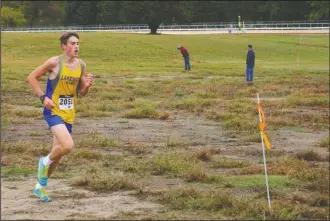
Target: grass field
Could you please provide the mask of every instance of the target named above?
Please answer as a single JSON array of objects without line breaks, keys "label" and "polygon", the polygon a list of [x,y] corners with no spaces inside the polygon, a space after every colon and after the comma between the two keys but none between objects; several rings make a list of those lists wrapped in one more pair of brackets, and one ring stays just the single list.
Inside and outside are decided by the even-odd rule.
[{"label": "grass field", "polygon": [[[187,35],[183,36],[173,35],[115,34],[116,33],[80,33],[80,57],[86,62],[88,71],[96,75],[95,82],[88,95],[79,99],[76,123],[73,128],[73,137],[76,145],[72,153],[63,159],[54,175],[55,179],[77,191],[69,195],[56,191],[56,185],[49,190],[54,200],[48,207],[53,209],[41,215],[38,209],[10,209],[2,207],[2,219],[49,217],[53,219],[262,219],[272,220],[291,219],[329,219],[329,37],[325,35]],[[38,205],[37,199],[30,197],[39,156],[50,151],[52,137],[42,117],[42,106],[26,81],[27,75],[49,57],[60,54],[59,33],[2,33],[1,118],[2,175],[5,187],[22,186],[27,199],[21,202],[31,205]],[[268,211],[256,101],[256,93],[260,94],[262,105],[266,115],[267,133],[274,148],[267,153],[269,181],[273,212]],[[113,194],[127,194],[142,206],[151,203],[155,207],[129,210],[119,203],[112,213],[102,213],[100,208],[92,207],[91,203],[103,197],[104,203],[117,204]],[[245,81],[245,58],[248,44],[253,44],[256,54],[256,63],[254,85],[247,85]],[[191,54],[191,72],[183,72],[184,66],[183,58],[176,48],[177,44],[185,46]],[[14,188],[5,188],[1,191],[7,195],[1,201],[15,208],[17,202],[10,192]],[[66,216],[60,217],[55,210],[66,210]],[[41,86],[45,88],[46,78],[41,78]],[[78,200],[72,205],[66,198]]]}]

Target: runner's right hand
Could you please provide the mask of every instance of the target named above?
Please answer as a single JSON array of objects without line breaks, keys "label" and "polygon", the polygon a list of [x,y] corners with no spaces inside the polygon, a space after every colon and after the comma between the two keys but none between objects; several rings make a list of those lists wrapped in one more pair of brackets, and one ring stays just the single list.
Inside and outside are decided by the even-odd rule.
[{"label": "runner's right hand", "polygon": [[48,109],[50,110],[51,109],[54,107],[54,103],[53,102],[50,98],[46,97],[45,96],[44,102],[44,106]]}]

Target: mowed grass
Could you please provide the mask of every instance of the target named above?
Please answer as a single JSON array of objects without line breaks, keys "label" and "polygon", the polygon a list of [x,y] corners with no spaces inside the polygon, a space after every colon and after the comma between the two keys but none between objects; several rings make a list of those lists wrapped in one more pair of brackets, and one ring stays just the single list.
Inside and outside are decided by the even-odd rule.
[{"label": "mowed grass", "polygon": [[[106,123],[111,117],[129,129],[131,119],[170,122],[177,113],[191,114],[213,121],[223,127],[223,136],[239,138],[235,145],[260,143],[258,111],[256,107],[256,92],[260,95],[267,122],[267,131],[271,140],[279,139],[276,132],[284,127],[312,131],[328,131],[329,113],[329,37],[325,35],[185,35],[155,35],[82,32],[80,36],[80,56],[87,64],[87,70],[97,76],[89,94],[78,101],[77,117]],[[269,181],[273,203],[273,212],[269,214],[265,189],[264,169],[262,163],[253,161],[242,151],[240,160],[228,157],[217,147],[200,146],[195,150],[191,141],[175,135],[162,137],[163,147],[147,141],[139,142],[130,137],[124,137],[124,143],[100,131],[89,131],[75,139],[75,147],[71,154],[62,160],[53,178],[72,178],[71,184],[80,188],[86,188],[99,193],[128,190],[137,191],[137,196],[166,205],[164,211],[151,217],[145,212],[150,219],[293,219],[329,219],[328,205],[329,183],[328,163],[329,155],[329,137],[323,137],[308,149],[293,154],[283,151],[275,155],[276,149],[269,153],[272,157],[268,164]],[[2,33],[2,73],[1,77],[2,91],[1,122],[4,138],[1,142],[3,155],[8,158],[2,164],[2,175],[9,176],[7,180],[35,174],[38,157],[49,152],[51,144],[45,141],[33,142],[36,138],[45,136],[43,129],[19,135],[20,127],[28,127],[37,120],[42,120],[42,109],[39,101],[25,81],[28,74],[49,57],[60,54],[59,39],[60,33]],[[255,83],[248,86],[245,81],[245,58],[248,44],[253,44],[256,54]],[[183,72],[183,59],[176,47],[177,43],[187,47],[191,55],[192,72]],[[172,179],[179,180],[183,183],[168,189],[158,184]],[[151,178],[162,181],[155,182],[155,187],[145,187]],[[22,138],[14,144],[10,139],[12,133]],[[124,218],[139,219],[135,214],[127,214]],[[46,76],[39,82],[44,89],[46,80]],[[322,155],[313,148],[327,152],[327,156]],[[74,128],[90,126],[79,123]],[[224,141],[221,146],[231,149]]]},{"label": "mowed grass", "polygon": [[[294,41],[297,37],[293,36],[253,35],[232,36],[224,35],[189,35],[184,37],[175,35],[171,36],[165,35],[154,36],[150,35],[103,33],[86,33],[80,33],[80,57],[86,61],[88,69],[92,72],[105,74],[109,76],[127,74],[133,76],[147,74],[166,74],[179,73],[183,68],[183,59],[176,47],[177,43],[187,47],[191,54],[192,71],[217,74],[225,73],[231,76],[242,76],[246,54],[247,44],[253,44],[257,55],[256,65],[256,73],[260,76],[265,76],[269,66],[271,71],[281,69],[294,70],[296,66],[296,56],[299,55],[300,63],[299,70],[309,69],[314,70],[327,70],[329,57],[328,51],[329,45],[328,36],[304,36],[304,44],[312,44],[316,41],[325,47],[319,47],[304,45],[296,45]],[[60,33],[2,33],[2,52],[3,74],[17,73],[19,69],[23,75],[32,70],[44,60],[61,52],[59,44]],[[277,74],[286,75],[285,71]],[[18,42],[24,38],[24,42]]]}]

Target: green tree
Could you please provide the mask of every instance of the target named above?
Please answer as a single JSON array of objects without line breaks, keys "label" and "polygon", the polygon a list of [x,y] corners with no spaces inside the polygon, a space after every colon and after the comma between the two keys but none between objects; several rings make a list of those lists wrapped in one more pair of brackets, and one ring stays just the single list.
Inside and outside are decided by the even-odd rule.
[{"label": "green tree", "polygon": [[1,25],[4,26],[8,27],[9,26],[21,26],[25,24],[26,22],[26,20],[22,11],[20,8],[12,8],[4,6],[5,7],[1,7]]},{"label": "green tree", "polygon": [[309,4],[305,1],[188,1],[192,6],[192,22],[237,22],[237,18],[240,14],[242,21],[266,21],[305,20],[311,8]]},{"label": "green tree", "polygon": [[251,19],[250,17],[250,20],[261,20],[259,21],[265,20],[272,21],[276,20],[277,16],[280,12],[280,7],[281,9],[280,3],[276,1],[267,1],[265,2],[259,2],[256,6],[256,10],[258,11],[257,15],[253,15]]},{"label": "green tree", "polygon": [[64,13],[63,9],[65,8],[66,2],[64,1],[5,1],[1,3],[3,7],[8,7],[16,9],[20,9],[24,14],[26,20],[30,27],[37,25],[61,25],[63,22],[63,17]]},{"label": "green tree", "polygon": [[66,8],[65,12],[66,16],[65,15],[64,23],[67,25],[93,25],[97,24],[97,17],[98,11],[97,4],[98,6],[98,1],[69,1]]},{"label": "green tree", "polygon": [[280,1],[280,15],[279,13],[276,17],[276,20],[287,21],[293,21],[306,20],[310,10],[310,5],[306,2],[308,1]]},{"label": "green tree", "polygon": [[19,8],[22,2],[23,1],[1,1],[1,6],[3,7],[18,8]]},{"label": "green tree", "polygon": [[171,1],[123,1],[118,15],[120,22],[125,23],[135,23],[133,24],[142,23],[147,23],[151,31],[151,34],[156,34],[159,27],[161,23],[173,23],[171,22],[185,23],[189,21],[189,13],[186,6],[187,6],[186,2],[180,1],[179,2]]},{"label": "green tree", "polygon": [[97,21],[101,24],[116,24],[121,23],[119,17],[119,12],[122,6],[122,2],[118,1],[100,1],[97,5],[98,14],[97,15]]},{"label": "green tree", "polygon": [[51,13],[53,14],[49,16],[49,19],[46,19],[46,14],[44,14],[45,20],[52,22],[53,25],[63,25],[64,21],[66,5],[67,5],[67,1],[52,1],[51,4],[50,10],[52,10],[56,13]]},{"label": "green tree", "polygon": [[156,33],[161,23],[168,24],[178,23],[178,24],[202,22],[232,22],[237,23],[237,16],[240,15],[242,21],[273,21],[312,20],[329,20],[329,6],[328,1],[3,1],[2,6],[8,8],[3,12],[7,19],[3,16],[2,24],[10,26],[23,25],[25,22],[19,22],[14,23],[13,17],[7,18],[10,14],[18,13],[19,10],[23,12],[26,20],[25,23],[31,27],[37,25],[70,25],[123,24],[148,24],[152,33]]},{"label": "green tree", "polygon": [[60,8],[61,3],[60,2],[48,1],[20,1],[20,7],[23,10],[25,17],[30,25],[30,27],[32,27],[36,25],[52,25],[59,24],[60,21],[63,16],[62,10]]},{"label": "green tree", "polygon": [[308,1],[311,7],[311,10],[308,17],[310,21],[311,20],[329,20],[329,1]]}]

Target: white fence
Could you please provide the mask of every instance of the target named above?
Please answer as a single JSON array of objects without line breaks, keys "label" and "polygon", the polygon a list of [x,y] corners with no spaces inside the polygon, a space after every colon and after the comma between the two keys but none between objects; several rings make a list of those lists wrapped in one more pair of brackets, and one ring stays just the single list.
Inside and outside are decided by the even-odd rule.
[{"label": "white fence", "polygon": [[[324,22],[281,22],[245,23],[243,28],[244,32],[251,33],[329,33],[329,20]],[[133,25],[129,25],[87,26],[68,26],[46,27],[24,28],[2,28],[0,32],[62,32],[66,31],[89,32],[103,31],[137,33],[149,33],[150,31],[148,24],[141,24]],[[238,32],[237,24],[231,23],[207,23],[203,24],[175,25],[160,25],[157,31],[159,33],[179,34],[190,33],[195,33],[199,34],[204,33],[228,33],[229,29],[233,33]]]}]

